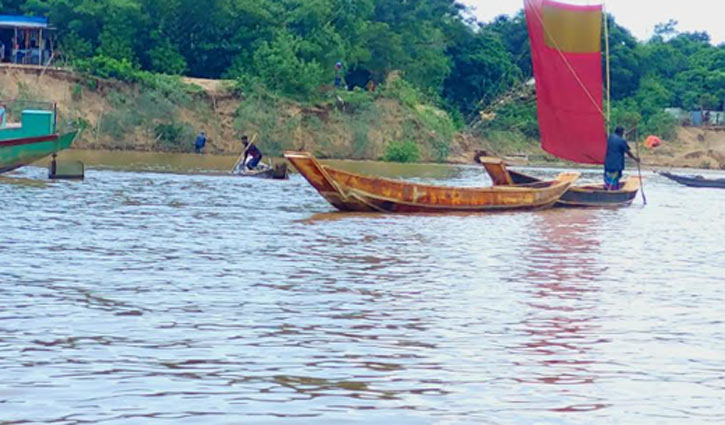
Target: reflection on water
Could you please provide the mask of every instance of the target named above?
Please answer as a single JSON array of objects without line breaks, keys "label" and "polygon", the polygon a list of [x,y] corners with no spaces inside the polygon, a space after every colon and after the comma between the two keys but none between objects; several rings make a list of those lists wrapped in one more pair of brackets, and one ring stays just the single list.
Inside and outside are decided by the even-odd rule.
[{"label": "reflection on water", "polygon": [[522,355],[525,360],[517,363],[516,382],[538,388],[549,396],[542,408],[557,412],[577,412],[599,410],[608,406],[601,397],[585,397],[573,390],[573,386],[598,385],[598,377],[589,367],[596,364],[595,347],[608,341],[601,337],[601,329],[597,324],[596,300],[599,290],[595,282],[603,270],[599,268],[598,253],[599,244],[592,236],[598,225],[596,211],[587,209],[575,210],[558,209],[539,213],[534,236],[530,241],[529,253],[523,261],[521,281],[529,284],[521,291],[526,295],[522,300],[527,312],[517,327],[527,340],[512,348],[512,353]]},{"label": "reflection on water", "polygon": [[[0,244],[0,306],[0,421],[15,423],[109,423],[300,424],[379,423],[414,424],[450,423],[531,424],[629,423],[646,424],[722,423],[725,417],[722,306],[724,298],[722,233],[716,225],[725,219],[725,201],[714,192],[690,190],[651,175],[647,182],[649,205],[616,210],[554,210],[525,213],[396,216],[335,213],[299,175],[284,183],[231,177],[112,170],[89,168],[85,182],[15,183],[21,179],[43,179],[44,169],[28,167],[0,185],[4,216]],[[447,184],[478,185],[488,181],[476,167],[405,166],[380,169],[387,165],[339,163],[362,172]],[[143,169],[190,172],[226,169],[219,164],[187,169],[173,156]],[[544,177],[559,170],[536,170]]]}]

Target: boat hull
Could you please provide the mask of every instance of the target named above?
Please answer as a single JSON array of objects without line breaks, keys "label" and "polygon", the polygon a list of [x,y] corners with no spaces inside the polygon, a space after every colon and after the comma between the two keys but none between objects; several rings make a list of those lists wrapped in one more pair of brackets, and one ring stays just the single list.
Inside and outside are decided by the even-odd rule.
[{"label": "boat hull", "polygon": [[281,180],[289,178],[288,173],[288,168],[286,163],[282,163],[280,164],[276,164],[272,167],[257,171],[251,171],[243,173],[234,174],[241,177],[250,177],[268,179],[274,179]]},{"label": "boat hull", "polygon": [[69,148],[76,136],[76,132],[71,132],[61,135],[50,135],[6,140],[0,141],[0,174],[7,172],[32,163],[54,153]]},{"label": "boat hull", "polygon": [[570,207],[590,207],[594,208],[609,207],[623,207],[631,205],[636,197],[641,184],[639,178],[635,177],[629,177],[622,183],[622,189],[614,191],[605,189],[604,185],[576,186],[570,187],[557,203],[557,206]]},{"label": "boat hull", "polygon": [[[640,178],[630,177],[623,181],[621,190],[606,190],[604,185],[594,185],[572,186],[561,196],[556,205],[562,207],[596,208],[609,207],[621,207],[630,205],[635,199],[641,185]],[[522,186],[541,184],[541,180],[519,172],[508,170],[502,160],[485,157],[477,156],[475,161],[482,164],[491,178],[495,186],[517,185]]]},{"label": "boat hull", "polygon": [[311,154],[303,152],[288,152],[284,155],[292,164],[328,202],[341,211],[366,212],[423,213],[460,212],[477,212],[549,208],[565,193],[568,188],[578,177],[579,173],[563,173],[557,180],[545,183],[538,187],[523,187],[513,186],[470,188],[448,187],[418,184],[381,178],[358,175],[320,164]]},{"label": "boat hull", "polygon": [[718,188],[725,189],[725,179],[709,179],[694,177],[680,176],[666,172],[661,172],[660,174],[665,177],[680,184],[690,187],[703,188]]}]

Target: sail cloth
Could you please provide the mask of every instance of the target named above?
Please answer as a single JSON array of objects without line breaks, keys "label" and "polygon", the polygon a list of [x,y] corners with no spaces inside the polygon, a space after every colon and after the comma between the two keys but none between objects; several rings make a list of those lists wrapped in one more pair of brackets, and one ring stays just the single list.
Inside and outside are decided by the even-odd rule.
[{"label": "sail cloth", "polygon": [[602,5],[586,6],[565,4],[548,0],[524,0],[526,17],[531,44],[533,66],[536,85],[539,126],[543,149],[560,158],[580,163],[603,164],[606,153],[606,133],[603,109],[602,68],[601,55]]}]

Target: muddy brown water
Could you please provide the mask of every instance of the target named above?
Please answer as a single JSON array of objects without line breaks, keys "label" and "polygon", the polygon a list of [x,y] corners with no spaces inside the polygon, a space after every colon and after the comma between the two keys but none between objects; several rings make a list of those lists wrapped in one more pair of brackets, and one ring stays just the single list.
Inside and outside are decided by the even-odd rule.
[{"label": "muddy brown water", "polygon": [[[614,210],[554,210],[520,213],[409,216],[338,214],[297,174],[285,182],[187,173],[225,170],[234,158],[136,154],[136,165],[122,154],[70,152],[89,163],[85,181],[32,183],[45,178],[43,168],[26,167],[0,183],[3,216],[0,242],[0,423],[113,424],[710,424],[725,422],[725,312],[725,191],[688,189],[649,173],[645,185],[649,204]],[[344,162],[340,167],[445,185],[477,185],[489,182],[477,167],[413,166]],[[560,170],[534,169],[532,173],[550,177]],[[585,171],[584,179],[599,180],[599,171]]]}]

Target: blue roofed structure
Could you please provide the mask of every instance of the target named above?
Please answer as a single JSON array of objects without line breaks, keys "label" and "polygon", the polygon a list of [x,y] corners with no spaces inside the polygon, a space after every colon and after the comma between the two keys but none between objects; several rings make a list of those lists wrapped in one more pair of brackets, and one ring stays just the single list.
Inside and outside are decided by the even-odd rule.
[{"label": "blue roofed structure", "polygon": [[48,19],[44,17],[39,17],[15,15],[0,15],[0,28],[21,28],[28,29],[32,28],[39,29],[49,29],[49,24]]},{"label": "blue roofed structure", "polygon": [[53,56],[53,41],[50,36],[53,29],[46,17],[15,15],[0,15],[0,62],[7,62],[15,64],[44,65],[48,64]]}]

